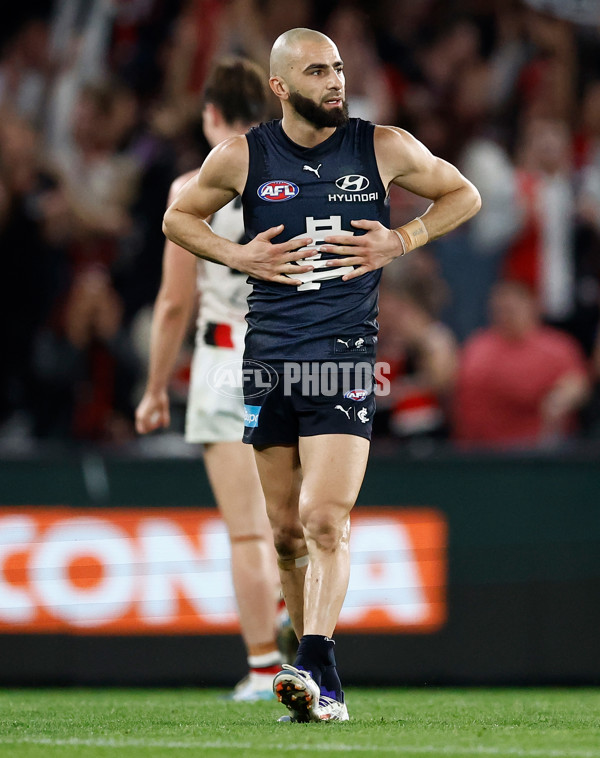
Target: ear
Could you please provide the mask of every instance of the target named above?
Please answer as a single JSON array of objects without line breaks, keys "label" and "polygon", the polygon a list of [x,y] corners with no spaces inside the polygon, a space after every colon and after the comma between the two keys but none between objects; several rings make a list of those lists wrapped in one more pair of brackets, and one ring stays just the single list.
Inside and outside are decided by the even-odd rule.
[{"label": "ear", "polygon": [[269,79],[269,85],[271,89],[278,98],[282,100],[287,100],[289,97],[289,90],[287,85],[281,77],[277,76],[274,76]]},{"label": "ear", "polygon": [[204,106],[202,115],[203,119],[203,129],[213,129],[219,127],[223,122],[223,116],[219,109],[212,103],[208,103]]}]

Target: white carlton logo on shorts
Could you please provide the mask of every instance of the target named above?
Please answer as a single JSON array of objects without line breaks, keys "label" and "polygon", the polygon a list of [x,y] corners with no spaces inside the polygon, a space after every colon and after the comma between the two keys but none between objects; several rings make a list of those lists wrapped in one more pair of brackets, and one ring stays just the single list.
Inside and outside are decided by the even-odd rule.
[{"label": "white carlton logo on shorts", "polygon": [[367,416],[368,412],[366,408],[361,408],[357,413],[357,418],[363,423],[367,423],[371,419]]}]

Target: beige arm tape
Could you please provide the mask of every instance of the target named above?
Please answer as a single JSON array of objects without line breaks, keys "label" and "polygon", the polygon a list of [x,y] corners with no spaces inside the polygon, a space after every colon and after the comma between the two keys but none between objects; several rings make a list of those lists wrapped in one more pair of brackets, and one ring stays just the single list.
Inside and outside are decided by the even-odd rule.
[{"label": "beige arm tape", "polygon": [[279,568],[283,570],[290,571],[298,568],[302,568],[308,565],[309,561],[308,553],[303,555],[295,558],[284,558],[278,557],[277,561]]},{"label": "beige arm tape", "polygon": [[399,238],[402,244],[403,250],[402,255],[426,244],[429,238],[427,230],[421,218],[418,217],[397,229],[391,229]]}]

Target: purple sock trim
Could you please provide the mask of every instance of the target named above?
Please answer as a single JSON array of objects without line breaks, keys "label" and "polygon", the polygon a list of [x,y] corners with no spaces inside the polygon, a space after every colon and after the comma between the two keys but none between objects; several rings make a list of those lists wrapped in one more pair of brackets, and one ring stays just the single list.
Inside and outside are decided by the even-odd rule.
[{"label": "purple sock trim", "polygon": [[331,690],[327,690],[325,687],[321,686],[320,688],[320,692],[321,696],[329,697],[330,698],[334,700],[338,699],[335,691]]}]

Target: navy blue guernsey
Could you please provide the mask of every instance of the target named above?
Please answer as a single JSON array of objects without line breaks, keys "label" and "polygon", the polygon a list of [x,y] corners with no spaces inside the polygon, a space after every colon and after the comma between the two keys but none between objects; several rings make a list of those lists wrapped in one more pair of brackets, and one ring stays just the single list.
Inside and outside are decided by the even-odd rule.
[{"label": "navy blue guernsey", "polygon": [[[351,226],[351,220],[363,219],[376,220],[389,227],[389,201],[378,171],[374,148],[374,124],[353,118],[316,147],[305,148],[288,139],[279,121],[272,121],[251,129],[247,134],[249,149],[249,169],[247,182],[242,196],[246,232],[250,238],[267,229],[283,223],[285,227],[274,243],[307,236],[313,239],[313,250],[329,235],[365,233]],[[246,357],[266,361],[289,360],[325,360],[334,357],[337,338],[345,336],[362,339],[361,344],[376,344],[378,291],[381,269],[345,282],[341,278],[350,268],[324,268],[323,261],[336,255],[320,253],[309,261],[315,266],[314,271],[293,276],[303,281],[302,286],[292,286],[250,278],[253,289],[248,301]]]}]

